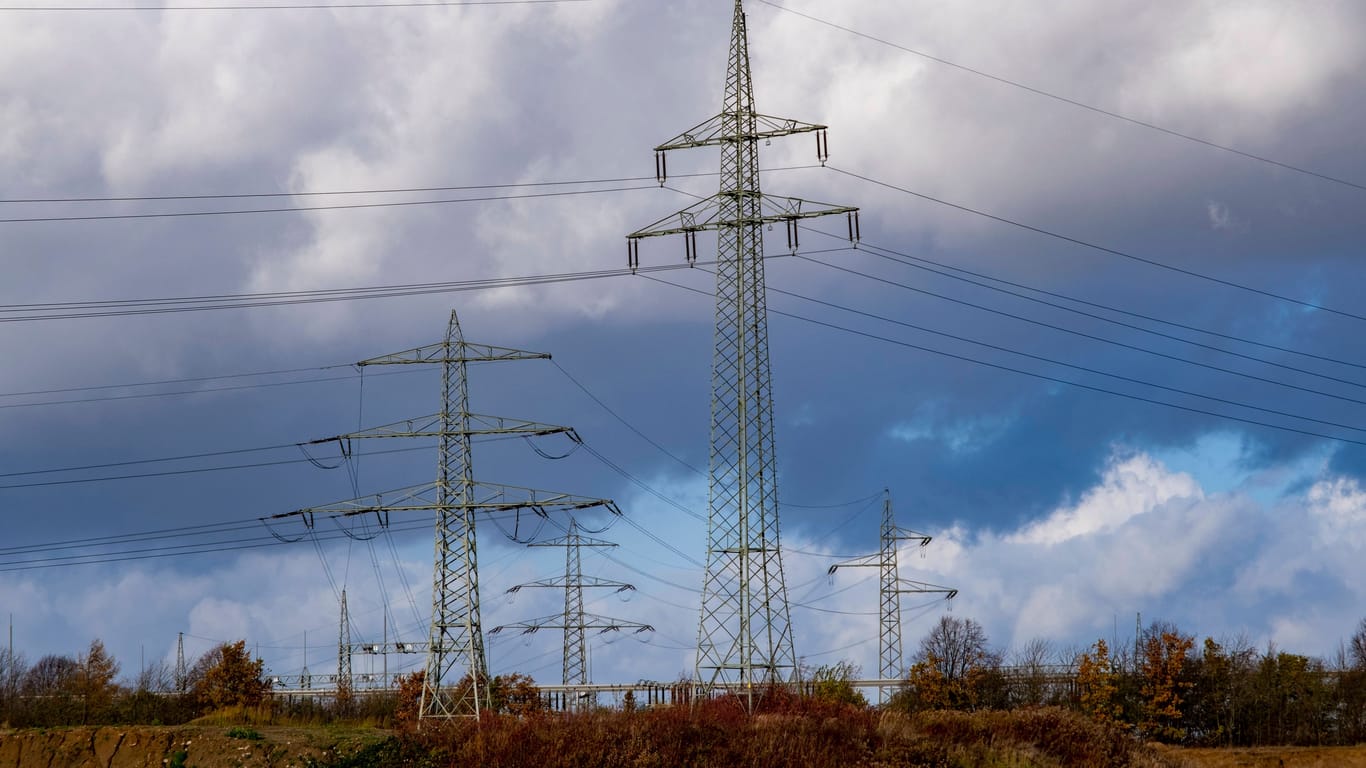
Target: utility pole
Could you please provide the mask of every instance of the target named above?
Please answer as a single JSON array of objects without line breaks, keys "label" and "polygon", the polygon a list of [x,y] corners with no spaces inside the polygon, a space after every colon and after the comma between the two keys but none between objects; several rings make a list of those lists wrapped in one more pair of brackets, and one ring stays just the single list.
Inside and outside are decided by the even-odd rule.
[{"label": "utility pole", "polygon": [[[890,492],[885,490],[880,536],[880,552],[876,555],[868,555],[832,565],[828,571],[832,578],[838,569],[856,567],[877,567],[880,571],[880,680],[901,680],[904,676],[903,647],[901,627],[900,595],[907,594],[943,593],[949,601],[958,595],[956,589],[900,578],[898,566],[898,550],[902,541],[916,541],[922,549],[930,544],[932,537],[896,526]],[[879,686],[880,703],[886,700],[887,692],[885,687]]]},{"label": "utility pole", "polygon": [[718,239],[712,392],[707,563],[704,577],[696,669],[699,694],[706,697],[719,682],[738,687],[749,711],[753,711],[755,688],[792,679],[797,670],[780,544],[762,233],[765,225],[784,224],[789,248],[796,251],[801,220],[836,214],[847,215],[851,241],[858,238],[857,209],[764,194],[760,192],[758,151],[759,141],[800,133],[814,133],[820,162],[828,156],[825,126],[756,113],[750,69],[746,21],[741,0],[735,0],[722,113],[655,148],[657,176],[662,186],[667,177],[667,151],[712,146],[722,148],[719,193],[627,236],[629,267],[638,269],[640,239],[681,233],[688,264],[696,263],[698,232],[716,231]]},{"label": "utility pole", "polygon": [[[565,575],[515,586],[507,592],[513,595],[525,588],[562,587],[564,591],[564,609],[562,614],[494,628],[491,633],[496,634],[506,629],[520,629],[525,635],[544,629],[561,629],[563,633],[563,655],[562,684],[567,686],[588,684],[588,652],[586,638],[589,629],[600,633],[633,630],[636,634],[653,630],[652,626],[585,613],[584,608],[584,588],[608,588],[620,593],[636,590],[633,585],[582,575],[581,551],[582,547],[601,548],[617,547],[614,543],[583,536],[579,532],[577,521],[572,521],[567,535],[554,540],[530,543],[529,547],[564,547],[566,551]],[[568,691],[569,699],[574,700],[574,691]]]},{"label": "utility pole", "polygon": [[336,442],[349,457],[353,439],[437,438],[439,456],[436,482],[324,506],[275,515],[263,520],[299,517],[311,528],[316,516],[345,517],[370,514],[381,527],[388,525],[391,512],[432,511],[437,512],[432,616],[420,718],[476,717],[490,706],[488,668],[480,613],[476,537],[477,515],[531,511],[539,515],[599,507],[619,516],[620,511],[612,501],[474,480],[472,441],[475,436],[514,435],[528,437],[562,434],[577,443],[582,441],[572,428],[474,413],[469,410],[468,364],[550,359],[547,354],[466,342],[455,311],[451,312],[444,341],[363,361],[356,365],[440,365],[442,369],[442,407],[438,414],[314,441],[310,444]]},{"label": "utility pole", "polygon": [[303,634],[304,641],[303,654],[303,665],[300,677],[300,688],[304,690],[311,690],[311,674],[308,665],[308,646],[307,631],[305,630]]}]

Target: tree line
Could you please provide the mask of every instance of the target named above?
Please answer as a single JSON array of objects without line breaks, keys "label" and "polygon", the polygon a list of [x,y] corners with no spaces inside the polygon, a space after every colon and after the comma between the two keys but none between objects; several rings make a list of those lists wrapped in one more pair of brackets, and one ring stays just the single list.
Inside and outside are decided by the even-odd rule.
[{"label": "tree line", "polygon": [[[1257,649],[1246,638],[1202,639],[1160,620],[1141,630],[1135,643],[1112,643],[1100,638],[1086,648],[1061,649],[1039,638],[1010,653],[994,649],[981,625],[972,619],[944,616],[921,639],[901,687],[884,707],[904,712],[1021,710],[1042,707],[1066,707],[1101,725],[1147,739],[1187,745],[1227,746],[1356,744],[1366,741],[1366,619],[1329,660],[1291,653],[1273,646]],[[355,700],[345,690],[331,701],[283,702],[275,698],[262,659],[252,657],[244,640],[221,644],[202,655],[180,680],[164,662],[152,663],[130,679],[120,679],[121,666],[97,639],[81,655],[46,655],[31,664],[0,649],[0,719],[8,727],[90,724],[176,724],[236,707],[327,720],[361,717],[397,725],[415,717],[422,673],[409,676],[395,693]],[[792,695],[861,708],[868,704],[849,682],[859,677],[859,669],[847,661],[803,671],[803,684]],[[498,711],[520,716],[545,709],[531,678],[514,674],[496,679]],[[309,712],[283,712],[290,707],[306,707]]]},{"label": "tree line", "polygon": [[993,650],[981,625],[974,620],[945,616],[921,640],[903,686],[888,706],[906,711],[1010,709],[1048,705],[1072,707],[1099,723],[1120,727],[1146,739],[1186,745],[1224,746],[1357,744],[1366,741],[1366,619],[1330,660],[1287,652],[1273,645],[1258,649],[1244,637],[1200,640],[1170,623],[1158,621],[1141,630],[1135,643],[1112,644],[1101,638],[1085,649],[1056,649],[1046,640],[1034,640],[1012,655]]},{"label": "tree line", "polygon": [[255,707],[267,700],[272,686],[264,674],[264,661],[250,657],[245,640],[217,645],[201,656],[179,681],[171,667],[160,661],[144,668],[131,680],[120,680],[121,664],[108,653],[100,639],[94,639],[85,652],[75,655],[48,654],[29,665],[21,654],[0,650],[0,715],[8,727],[131,723],[146,724],[176,724],[228,707]]}]

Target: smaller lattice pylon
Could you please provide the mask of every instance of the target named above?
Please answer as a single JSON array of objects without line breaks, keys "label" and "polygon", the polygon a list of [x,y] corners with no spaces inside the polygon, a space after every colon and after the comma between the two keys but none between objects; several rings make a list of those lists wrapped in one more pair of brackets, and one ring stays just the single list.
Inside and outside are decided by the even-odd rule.
[{"label": "smaller lattice pylon", "polygon": [[184,651],[184,633],[179,631],[178,635],[175,674],[175,688],[178,693],[185,693],[188,686],[188,681]]},{"label": "smaller lattice pylon", "polygon": [[340,597],[340,612],[338,654],[338,669],[336,687],[338,703],[349,701],[352,694],[353,678],[349,615],[346,590],[342,589]]},{"label": "smaller lattice pylon", "polygon": [[[898,569],[897,554],[902,542],[917,542],[922,549],[930,544],[932,537],[912,530],[898,527],[895,523],[890,492],[885,490],[880,539],[880,552],[834,564],[828,569],[831,577],[841,568],[874,567],[880,568],[880,678],[884,680],[900,680],[904,674],[900,598],[901,594],[944,594],[946,599],[951,600],[958,594],[957,589],[901,578]],[[880,689],[880,697],[885,699],[886,691]]]},{"label": "smaller lattice pylon", "polygon": [[530,547],[562,547],[566,549],[566,564],[564,577],[553,577],[515,586],[506,591],[511,595],[528,588],[564,588],[564,613],[529,621],[495,627],[492,634],[515,629],[527,635],[543,629],[562,629],[564,642],[563,654],[562,683],[567,686],[588,684],[588,661],[587,634],[590,630],[602,633],[629,630],[637,633],[653,631],[652,626],[586,613],[584,609],[584,588],[607,588],[619,593],[635,591],[634,585],[583,575],[581,553],[582,547],[599,548],[617,547],[615,543],[583,536],[580,532],[576,521],[572,520],[566,536],[548,541],[529,543]]}]

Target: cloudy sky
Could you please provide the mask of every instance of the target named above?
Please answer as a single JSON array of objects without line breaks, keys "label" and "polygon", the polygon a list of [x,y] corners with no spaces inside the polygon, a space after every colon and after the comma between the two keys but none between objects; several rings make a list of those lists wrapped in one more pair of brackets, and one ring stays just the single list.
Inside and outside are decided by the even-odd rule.
[{"label": "cloudy sky", "polygon": [[[398,520],[386,534],[327,523],[292,544],[279,544],[257,518],[431,480],[436,458],[427,442],[365,441],[349,463],[319,445],[314,466],[294,444],[437,411],[435,371],[347,368],[351,362],[438,341],[454,307],[470,340],[552,353],[546,361],[479,367],[471,373],[474,410],[577,427],[589,448],[552,462],[570,446],[553,438],[480,445],[475,466],[482,479],[617,499],[627,518],[597,535],[621,546],[585,556],[585,571],[638,586],[630,600],[596,594],[592,611],[656,626],[654,635],[595,641],[595,680],[671,679],[691,668],[705,534],[707,432],[712,305],[703,269],[307,304],[312,292],[621,270],[627,234],[715,189],[715,152],[673,153],[667,189],[654,183],[651,148],[717,112],[732,6],[722,0],[585,0],[581,2],[275,10],[0,10],[0,515],[0,611],[13,614],[16,647],[29,657],[78,651],[100,636],[130,670],[173,653],[179,631],[191,657],[217,641],[247,638],[278,674],[335,669],[338,589],[347,588],[357,639],[421,639],[430,604],[431,536],[427,518]],[[1062,649],[1129,632],[1137,612],[1192,632],[1328,655],[1362,618],[1366,532],[1366,355],[1362,351],[1366,162],[1362,138],[1366,9],[1356,2],[1059,2],[748,0],[754,77],[761,112],[830,125],[831,164],[818,168],[808,135],[762,146],[765,191],[862,207],[863,246],[847,250],[840,220],[817,221],[794,259],[780,231],[770,236],[768,273],[785,559],[799,655],[814,665],[844,659],[877,670],[875,572],[824,573],[832,560],[875,550],[882,489],[890,489],[900,524],[935,536],[925,555],[903,553],[903,576],[960,589],[953,615],[977,618],[1002,650],[1043,636]],[[510,539],[557,531],[513,519],[479,529],[486,628],[555,613],[559,596],[504,590],[563,569],[560,551],[526,549]],[[552,632],[490,639],[493,668],[557,680],[559,640]],[[940,600],[906,600],[907,647],[947,608]],[[683,243],[657,238],[641,246],[644,265],[680,265]]]}]

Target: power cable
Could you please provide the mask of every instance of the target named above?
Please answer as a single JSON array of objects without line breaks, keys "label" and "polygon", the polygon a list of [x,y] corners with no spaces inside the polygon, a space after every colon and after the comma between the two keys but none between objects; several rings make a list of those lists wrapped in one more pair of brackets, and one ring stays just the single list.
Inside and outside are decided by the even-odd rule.
[{"label": "power cable", "polygon": [[[107,553],[93,553],[85,555],[74,555],[18,561],[0,561],[0,572],[4,572],[155,559],[179,556],[212,554],[285,545],[271,536],[263,536],[162,547],[152,547]],[[432,517],[418,523],[410,524],[396,524],[392,527],[399,531],[409,531],[430,528]],[[342,539],[345,535],[338,533],[316,536],[316,542]]]},{"label": "power cable", "polygon": [[[1098,342],[1202,368],[1308,393],[1366,406],[1366,400],[1361,400],[1194,360],[1093,334],[964,300],[939,294],[907,284],[816,259],[798,256],[805,261],[890,286],[899,288],[1011,319]],[[1366,388],[1365,384],[1214,347],[1184,340],[1173,336],[1167,337],[1216,351],[1304,374],[1356,387]]]},{"label": "power cable", "polygon": [[646,184],[636,186],[586,190],[532,193],[513,195],[425,200],[364,203],[248,209],[183,211],[144,213],[24,217],[0,218],[0,224],[68,222],[174,218],[327,211],[389,208],[551,198],[645,190],[657,188],[657,184]]},{"label": "power cable", "polygon": [[[134,196],[87,196],[56,198],[22,198],[0,199],[0,204],[64,204],[126,202],[152,202],[281,198],[365,195],[409,194],[567,186],[582,186],[657,181],[655,176],[628,177],[507,183],[455,185],[420,187],[351,189],[347,190],[308,190],[289,192],[226,193],[210,194],[177,194]],[[760,173],[769,173],[820,168],[818,164],[766,168]],[[718,177],[719,172],[694,172],[681,174],[673,174],[670,178]]]},{"label": "power cable", "polygon": [[85,11],[232,11],[287,10],[352,9],[476,6],[519,5],[535,5],[589,2],[593,0],[401,0],[397,2],[328,3],[245,5],[165,6],[149,5],[103,6],[0,6],[0,11],[53,11],[62,12]]},{"label": "power cable", "polygon": [[1273,159],[1269,157],[1241,150],[1120,113],[1095,106],[978,69],[967,66],[866,33],[786,7],[770,0],[758,0],[763,4],[849,34],[920,57],[924,59],[1078,108],[1248,159],[1333,183],[1359,190],[1366,191],[1366,185]]},{"label": "power cable", "polygon": [[670,458],[680,465],[700,476],[706,476],[707,473],[681,458],[672,452],[637,428],[586,387],[583,383],[567,371],[559,362],[552,359],[552,363],[565,377],[605,411],[639,437],[644,440],[664,455]]},{"label": "power cable", "polygon": [[1048,237],[1157,268],[1188,276],[1284,302],[1357,320],[1366,321],[1366,316],[1321,305],[1232,281],[1094,243],[986,212],[982,210],[949,201],[893,184],[832,166],[827,166],[834,172],[911,196]]},{"label": "power cable", "polygon": [[[84,398],[73,398],[23,403],[10,403],[0,404],[0,410],[32,408],[60,405],[85,404],[99,402],[109,402],[177,396],[185,396],[223,392],[254,390],[313,383],[324,383],[340,381],[349,381],[357,376],[318,377],[279,382],[271,382],[223,387],[212,387],[199,389]],[[369,374],[373,377],[382,376],[409,375],[428,372],[416,369],[411,371],[405,370]]]},{"label": "power cable", "polygon": [[[1261,358],[1246,356],[1219,347],[1215,347],[1086,311],[962,276],[967,275],[1000,284],[1155,323],[1275,351],[1366,370],[1366,364],[1359,363],[1207,329],[1076,297],[915,256],[899,251],[861,241],[858,249],[894,263],[928,272],[943,277],[1103,322],[1212,350],[1276,365],[1274,362]],[[829,237],[843,237],[803,227],[809,231]]]},{"label": "power cable", "polygon": [[[1142,396],[1118,391],[982,360],[965,355],[932,348],[782,311],[770,309],[769,313],[877,341],[995,369],[1014,373],[1054,383],[1197,414],[1353,445],[1366,446],[1366,442],[1311,431],[1177,404]],[[691,287],[646,275],[646,279],[706,296],[711,296],[707,292]]]},{"label": "power cable", "polygon": [[252,377],[326,371],[341,368],[355,368],[354,364],[339,364],[333,365],[287,369],[171,379],[141,382],[73,387],[54,388],[39,390],[0,393],[0,398],[54,394],[61,394],[90,391],[201,382]]},{"label": "power cable", "polygon": [[[369,287],[189,297],[0,305],[0,323],[121,316],[135,316],[183,312],[302,305],[306,304],[405,297],[513,287],[527,287],[633,275],[631,268],[601,270],[464,281],[452,281]],[[667,264],[637,268],[638,272],[649,273],[690,268],[688,264]],[[712,261],[696,264],[716,264]]]},{"label": "power cable", "polygon": [[[225,471],[231,471],[310,463],[317,465],[312,459],[304,458],[220,466],[107,476],[0,485],[0,490],[28,488],[64,486],[123,480],[177,476]],[[413,447],[373,451],[362,455],[373,456],[406,453],[431,450],[430,445]]]},{"label": "power cable", "polygon": [[[1340,423],[1254,405],[1213,395],[1206,394],[1062,361],[959,335],[937,330],[830,302],[776,288],[768,287],[770,292],[788,296],[876,320],[1018,356],[1083,372],[1219,403],[1353,431],[1366,432],[1366,428],[1347,425]],[[1365,405],[1366,401],[1360,401],[1310,390],[1305,390]],[[1273,384],[1278,382],[1263,380]]]}]

